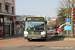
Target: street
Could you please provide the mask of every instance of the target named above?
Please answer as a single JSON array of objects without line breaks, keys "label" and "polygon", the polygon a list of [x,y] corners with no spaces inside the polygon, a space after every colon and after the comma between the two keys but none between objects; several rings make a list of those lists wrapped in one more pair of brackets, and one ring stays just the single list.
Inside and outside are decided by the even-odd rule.
[{"label": "street", "polygon": [[36,0],[38,1],[34,0],[35,1],[29,0],[0,0],[0,50],[54,50],[52,49],[57,50],[67,50],[65,49],[70,50],[75,49],[74,45],[75,47],[75,0],[54,0],[56,1],[52,0]]},{"label": "street", "polygon": [[75,41],[53,41],[49,39],[55,34],[53,33],[48,31],[47,33],[47,37],[48,37],[46,41],[36,40],[29,41],[26,39],[23,38],[25,37],[20,37],[8,39],[0,40],[0,47],[4,47],[13,46],[75,46]]},{"label": "street", "polygon": [[[69,49],[71,50],[75,48],[71,46],[75,46],[75,41],[54,41],[50,40],[53,35],[54,37],[54,32],[52,32],[48,31],[47,33],[47,37],[48,37],[46,41],[39,40],[35,40],[29,41],[26,39],[23,38],[25,37],[20,37],[10,38],[2,40],[0,40],[0,50],[47,50],[54,49],[55,50],[55,48],[59,50],[64,49],[66,50]],[[66,47],[65,48],[65,46],[66,46]]]}]

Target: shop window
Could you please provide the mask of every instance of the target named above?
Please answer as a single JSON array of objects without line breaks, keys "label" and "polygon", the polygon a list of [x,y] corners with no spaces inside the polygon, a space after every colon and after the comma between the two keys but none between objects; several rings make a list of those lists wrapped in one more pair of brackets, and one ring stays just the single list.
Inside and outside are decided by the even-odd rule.
[{"label": "shop window", "polygon": [[4,25],[3,24],[3,18],[0,18],[0,26]]},{"label": "shop window", "polygon": [[7,18],[4,18],[4,22],[7,22]]},{"label": "shop window", "polygon": [[3,35],[3,26],[0,26],[0,35]]},{"label": "shop window", "polygon": [[9,24],[10,22],[10,18],[7,18],[8,22]]},{"label": "shop window", "polygon": [[23,24],[21,21],[20,24]]},{"label": "shop window", "polygon": [[16,24],[19,24],[19,22],[16,22]]},{"label": "shop window", "polygon": [[19,34],[23,33],[24,29],[24,27],[22,26],[24,26],[23,23],[24,22],[21,22],[17,21],[16,24],[16,33]]},{"label": "shop window", "polygon": [[13,21],[13,18],[10,18],[10,21]]},{"label": "shop window", "polygon": [[3,35],[3,18],[0,18],[0,35]]},{"label": "shop window", "polygon": [[10,25],[5,25],[4,28],[5,36],[9,36],[10,34]]},{"label": "shop window", "polygon": [[1,23],[3,23],[3,18],[1,18]]}]

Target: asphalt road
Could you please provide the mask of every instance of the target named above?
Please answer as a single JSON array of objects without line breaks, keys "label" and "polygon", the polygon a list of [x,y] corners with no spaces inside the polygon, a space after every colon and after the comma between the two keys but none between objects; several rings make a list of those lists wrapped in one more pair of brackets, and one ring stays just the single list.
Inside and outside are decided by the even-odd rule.
[{"label": "asphalt road", "polygon": [[[25,50],[38,50],[40,48],[44,50],[46,49],[47,50],[47,48],[50,49],[49,47],[45,48],[45,46],[75,46],[75,41],[52,41],[50,39],[51,37],[54,36],[54,32],[49,32],[49,31],[47,32],[47,36],[48,37],[46,41],[41,41],[41,40],[32,40],[32,41],[28,41],[27,39],[25,39],[22,37],[11,38],[11,39],[4,39],[4,40],[0,40],[0,50],[23,50],[24,48]],[[45,48],[45,49],[43,49],[43,48]],[[42,47],[44,47],[42,48]]]},{"label": "asphalt road", "polygon": [[12,38],[1,40],[0,41],[0,46],[4,46],[2,47],[7,46],[37,46],[45,44],[48,42],[48,43],[51,42],[50,39],[54,34],[54,32],[49,32],[48,30],[47,34],[47,38],[46,41],[39,40],[35,40],[29,41],[26,39],[23,38],[25,37],[20,37]]}]

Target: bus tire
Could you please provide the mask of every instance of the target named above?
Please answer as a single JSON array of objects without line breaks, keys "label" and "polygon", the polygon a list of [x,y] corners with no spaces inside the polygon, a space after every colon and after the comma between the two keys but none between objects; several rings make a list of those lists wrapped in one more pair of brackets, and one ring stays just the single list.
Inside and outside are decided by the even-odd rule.
[{"label": "bus tire", "polygon": [[31,41],[31,39],[28,39],[28,41]]}]

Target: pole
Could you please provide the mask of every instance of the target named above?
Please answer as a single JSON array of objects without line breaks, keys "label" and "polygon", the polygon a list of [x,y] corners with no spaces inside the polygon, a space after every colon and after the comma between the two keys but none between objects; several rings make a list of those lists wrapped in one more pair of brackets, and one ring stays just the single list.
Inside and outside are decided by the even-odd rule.
[{"label": "pole", "polygon": [[[75,33],[74,29],[75,31],[74,26],[74,18],[73,21],[73,36],[75,36],[74,33]],[[75,1],[73,0],[73,6],[75,9]]]},{"label": "pole", "polygon": [[[72,28],[71,32],[71,36],[73,36],[74,32],[74,30],[73,27],[74,29],[73,22],[73,14],[72,16],[73,12],[72,12],[71,13],[71,24]],[[73,11],[73,8],[74,0],[72,0],[72,11]]]},{"label": "pole", "polygon": [[[67,18],[69,18],[68,13],[68,4],[69,0],[66,1],[68,1],[67,4]],[[69,32],[67,29],[67,36]]]},{"label": "pole", "polygon": [[57,32],[57,18],[56,20],[56,34]]}]

